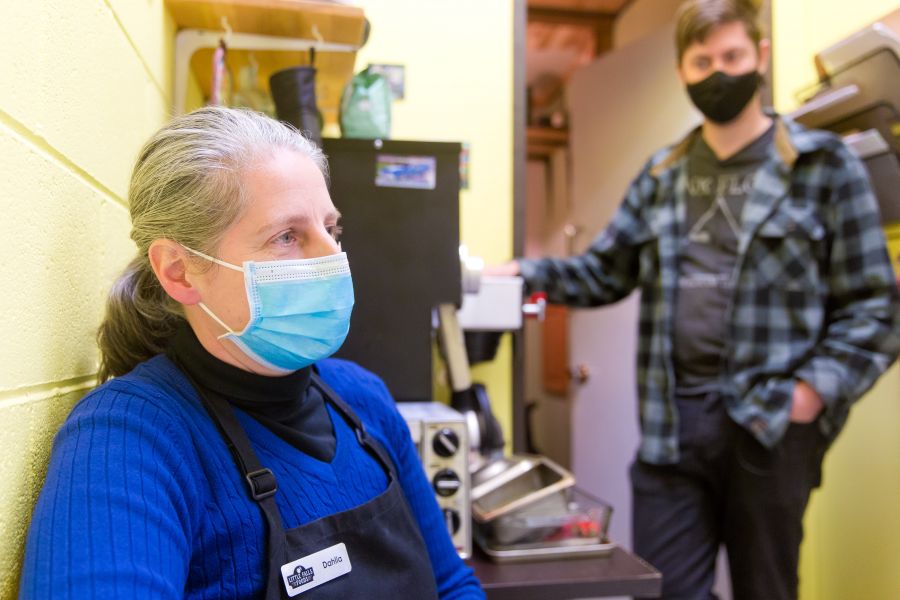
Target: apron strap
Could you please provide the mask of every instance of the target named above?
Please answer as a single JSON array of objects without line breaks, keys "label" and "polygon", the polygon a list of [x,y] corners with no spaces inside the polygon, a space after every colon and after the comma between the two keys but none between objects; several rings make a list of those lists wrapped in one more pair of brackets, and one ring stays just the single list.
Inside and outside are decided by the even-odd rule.
[{"label": "apron strap", "polygon": [[[275,497],[278,487],[274,473],[261,464],[244,430],[227,400],[217,394],[207,394],[177,359],[176,363],[195,389],[204,407],[216,425],[232,456],[235,464],[246,481],[251,498],[258,503],[264,515],[268,529],[268,575],[266,585],[267,590],[282,590],[281,567],[285,562],[287,555],[287,538]],[[311,382],[318,387],[325,397],[352,427],[361,446],[372,454],[387,472],[391,480],[397,480],[393,462],[382,445],[367,433],[360,418],[320,376],[313,370],[311,374]]]},{"label": "apron strap", "polygon": [[179,365],[182,371],[194,387],[208,413],[215,423],[232,456],[235,463],[248,485],[250,497],[259,504],[267,524],[268,532],[268,559],[269,563],[267,589],[281,589],[280,568],[285,561],[286,551],[286,537],[280,513],[274,498],[278,488],[274,473],[269,469],[262,466],[243,428],[240,424],[230,404],[218,394],[207,395],[183,366]]}]

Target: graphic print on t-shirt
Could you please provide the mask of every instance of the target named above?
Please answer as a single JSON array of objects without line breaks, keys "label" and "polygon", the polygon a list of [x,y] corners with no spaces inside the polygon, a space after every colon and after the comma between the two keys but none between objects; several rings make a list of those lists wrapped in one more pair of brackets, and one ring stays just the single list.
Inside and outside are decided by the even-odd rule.
[{"label": "graphic print on t-shirt", "polygon": [[769,131],[730,158],[720,161],[700,136],[688,152],[685,195],[686,213],[679,263],[679,282],[675,313],[673,359],[678,390],[691,392],[708,391],[717,385],[727,329],[725,321],[733,291],[739,244],[742,233],[742,210],[752,191],[757,172],[767,157],[773,138],[773,129]]},{"label": "graphic print on t-shirt", "polygon": [[707,210],[699,216],[688,233],[689,241],[699,244],[709,244],[715,242],[723,246],[736,246],[741,231],[740,214],[745,199],[752,188],[755,173],[728,173],[715,176],[703,175],[693,175],[688,178],[688,197],[693,199],[712,198]]}]

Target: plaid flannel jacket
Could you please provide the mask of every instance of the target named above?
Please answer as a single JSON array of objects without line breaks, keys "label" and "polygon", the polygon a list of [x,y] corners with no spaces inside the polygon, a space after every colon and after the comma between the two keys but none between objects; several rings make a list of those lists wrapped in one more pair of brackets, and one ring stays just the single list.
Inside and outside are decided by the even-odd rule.
[{"label": "plaid flannel jacket", "polygon": [[[816,390],[826,404],[818,426],[832,440],[846,420],[851,404],[861,396],[900,353],[900,305],[895,278],[886,249],[877,206],[863,165],[834,134],[805,128],[778,116],[771,155],[758,172],[743,211],[734,292],[727,314],[728,332],[720,372],[722,396],[730,416],[764,444],[772,448],[787,430],[795,380],[804,380]],[[673,319],[678,283],[679,252],[684,242],[686,153],[699,128],[676,145],[654,155],[631,185],[613,220],[583,255],[562,259],[521,260],[519,265],[529,291],[545,290],[551,302],[586,308],[616,302],[638,287],[641,291],[637,369],[637,380],[641,429],[640,459],[658,465],[678,462],[678,415],[674,401]]]}]

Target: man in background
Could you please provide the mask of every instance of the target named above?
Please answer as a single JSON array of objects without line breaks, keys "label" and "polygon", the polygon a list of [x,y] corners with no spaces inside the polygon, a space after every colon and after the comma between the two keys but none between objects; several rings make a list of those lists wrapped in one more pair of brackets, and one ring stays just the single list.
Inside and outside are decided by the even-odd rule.
[{"label": "man in background", "polygon": [[849,409],[900,353],[900,305],[876,205],[864,168],[835,134],[810,130],[763,110],[759,90],[771,52],[756,20],[757,7],[749,0],[687,0],[678,11],[676,37],[679,75],[693,103],[705,116],[703,124],[680,142],[655,154],[634,180],[614,218],[583,255],[564,259],[520,260],[485,271],[490,274],[522,274],[530,291],[545,290],[552,302],[584,307],[613,303],[641,289],[637,378],[642,439],[632,469],[634,551],[662,571],[664,599],[711,599],[716,556],[721,543],[727,548],[735,600],[796,599],[799,548],[803,535],[802,520],[811,491],[819,485],[822,456],[847,419]]}]

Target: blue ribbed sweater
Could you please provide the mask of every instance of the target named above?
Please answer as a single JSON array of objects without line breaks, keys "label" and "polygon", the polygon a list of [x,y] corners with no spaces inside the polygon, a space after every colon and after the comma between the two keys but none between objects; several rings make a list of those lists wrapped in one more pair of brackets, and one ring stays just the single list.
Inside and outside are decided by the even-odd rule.
[{"label": "blue ribbed sweater", "polygon": [[[152,598],[231,599],[260,597],[265,576],[265,525],[260,510],[251,499],[223,441],[185,376],[167,357],[158,356],[91,392],[77,404],[55,439],[47,477],[35,509],[27,542],[20,589],[21,599]],[[368,431],[385,446],[397,468],[401,486],[425,540],[441,598],[485,598],[476,578],[456,554],[431,487],[422,470],[407,428],[381,380],[350,362],[329,359],[318,364],[321,376],[360,416]],[[286,529],[360,505],[386,489],[387,477],[380,465],[358,444],[351,429],[329,404],[337,442],[335,456],[329,464],[306,455],[240,411],[236,413],[262,463],[274,472],[280,485],[276,498]]]}]

